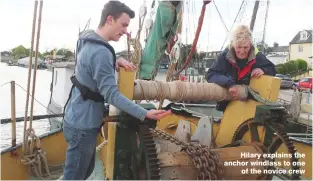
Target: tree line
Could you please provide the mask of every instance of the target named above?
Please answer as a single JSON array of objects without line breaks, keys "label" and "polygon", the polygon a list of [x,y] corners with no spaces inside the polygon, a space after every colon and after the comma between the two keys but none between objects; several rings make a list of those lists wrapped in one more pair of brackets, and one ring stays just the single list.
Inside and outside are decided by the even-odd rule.
[{"label": "tree line", "polygon": [[[31,52],[29,48],[25,48],[24,46],[20,45],[11,50],[11,56],[13,56],[13,58],[17,60],[18,59],[31,56],[30,55],[30,51]],[[73,56],[74,54],[71,50],[63,48],[59,49],[57,49],[56,54],[57,55],[61,55],[65,57],[66,58]],[[50,50],[52,51],[45,51],[44,53],[38,52],[38,55],[40,59],[45,59],[43,58],[47,55],[53,55],[53,51],[55,50]],[[33,56],[35,56],[35,51],[33,51]]]}]

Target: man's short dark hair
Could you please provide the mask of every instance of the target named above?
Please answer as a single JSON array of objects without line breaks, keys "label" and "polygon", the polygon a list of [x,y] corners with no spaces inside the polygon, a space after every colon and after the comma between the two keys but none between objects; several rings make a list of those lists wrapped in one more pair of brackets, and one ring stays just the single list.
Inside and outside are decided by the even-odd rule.
[{"label": "man's short dark hair", "polygon": [[130,18],[134,18],[135,16],[135,12],[128,7],[128,6],[123,3],[119,1],[112,0],[110,1],[104,5],[102,12],[100,21],[99,26],[100,27],[104,26],[105,22],[106,24],[107,17],[111,15],[114,19],[118,19],[121,15],[123,13],[129,14]]}]

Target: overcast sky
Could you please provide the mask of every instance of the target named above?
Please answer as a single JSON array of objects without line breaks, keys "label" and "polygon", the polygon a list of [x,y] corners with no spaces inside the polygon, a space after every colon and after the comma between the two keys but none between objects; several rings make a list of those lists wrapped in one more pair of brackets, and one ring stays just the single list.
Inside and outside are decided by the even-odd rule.
[{"label": "overcast sky", "polygon": [[[69,48],[74,50],[76,43],[79,27],[84,27],[89,18],[91,18],[90,28],[95,29],[99,23],[101,11],[107,0],[44,0],[42,19],[40,42],[40,51],[50,50],[54,48]],[[271,0],[270,4],[266,31],[265,42],[272,46],[275,41],[281,45],[287,45],[297,33],[303,29],[312,29],[313,0]],[[32,18],[33,14],[34,0],[0,0],[0,7],[1,26],[0,33],[0,51],[9,50],[21,44],[30,49],[31,38]],[[205,18],[198,44],[198,49],[205,50],[219,50],[228,34],[221,20],[213,3],[210,3],[207,7]],[[183,42],[191,43],[193,40],[202,3],[202,0],[190,0],[185,2],[183,30]],[[230,29],[241,4],[242,0],[214,0],[228,29]],[[130,1],[122,0],[136,12],[136,18],[132,20],[129,29],[134,37],[138,27],[138,8],[146,2],[149,13],[152,0],[134,0]],[[263,27],[265,16],[266,4],[263,0],[260,4],[259,13],[255,28],[254,34],[259,40],[262,36]],[[241,16],[241,23],[249,24],[254,2],[252,0],[247,2],[245,10]],[[112,43],[117,52],[126,48],[126,40],[124,36],[118,43]],[[150,12],[146,18],[146,20],[149,16]]]}]

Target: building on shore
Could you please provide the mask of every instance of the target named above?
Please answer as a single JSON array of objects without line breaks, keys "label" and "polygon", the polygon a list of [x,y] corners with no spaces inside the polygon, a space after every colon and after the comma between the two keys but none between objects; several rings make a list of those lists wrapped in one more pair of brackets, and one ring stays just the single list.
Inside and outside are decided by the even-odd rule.
[{"label": "building on shore", "polygon": [[312,42],[313,30],[301,30],[303,31],[299,31],[291,41],[289,44],[289,49],[290,53],[289,60],[294,60],[301,59],[305,60],[308,64],[309,67],[312,68]]},{"label": "building on shore", "polygon": [[[16,62],[18,62],[18,66],[22,67],[26,67],[27,69],[29,66],[29,61],[30,57],[25,57],[20,59]],[[36,68],[45,68],[45,62],[39,58],[38,57],[37,65],[38,67]],[[35,64],[35,57],[33,57],[32,60],[32,68]]]}]

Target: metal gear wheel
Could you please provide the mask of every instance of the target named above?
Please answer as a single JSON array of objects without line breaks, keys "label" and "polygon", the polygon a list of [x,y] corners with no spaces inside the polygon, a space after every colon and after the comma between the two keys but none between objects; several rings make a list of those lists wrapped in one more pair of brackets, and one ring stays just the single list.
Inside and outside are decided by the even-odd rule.
[{"label": "metal gear wheel", "polygon": [[[262,122],[258,122],[253,120],[253,118],[250,118],[241,124],[237,129],[234,134],[232,141],[235,142],[239,142],[237,141],[243,140],[244,135],[248,132],[250,133],[251,142],[261,142],[265,148],[268,153],[275,153],[278,149],[278,148],[284,144],[287,147],[288,153],[292,155],[290,159],[290,163],[297,162],[298,160],[299,159],[295,157],[296,150],[294,145],[292,141],[289,137],[286,132],[283,131],[283,125],[276,122],[274,122],[270,120]],[[266,129],[264,139],[262,143],[260,140],[260,135],[259,137],[258,127],[265,127]],[[284,175],[282,176],[286,179],[297,180],[301,179],[299,174],[292,174],[291,177],[288,175]],[[292,163],[291,165],[291,169],[294,170],[299,170],[299,166],[292,166]],[[267,179],[272,179],[270,178],[274,176],[273,175],[269,175]],[[280,177],[283,175],[278,175],[276,176]]]},{"label": "metal gear wheel", "polygon": [[161,175],[160,172],[160,165],[157,152],[156,146],[154,142],[152,133],[150,131],[148,126],[146,125],[139,125],[139,128],[137,133],[138,135],[139,147],[140,151],[138,153],[137,157],[137,161],[139,164],[139,169],[138,167],[139,173],[139,178],[145,180],[160,180]]}]

